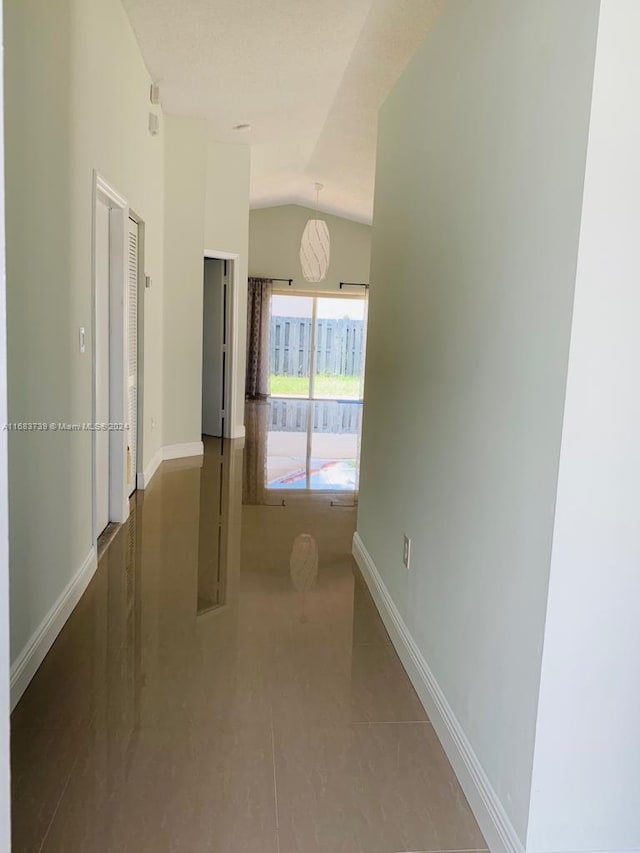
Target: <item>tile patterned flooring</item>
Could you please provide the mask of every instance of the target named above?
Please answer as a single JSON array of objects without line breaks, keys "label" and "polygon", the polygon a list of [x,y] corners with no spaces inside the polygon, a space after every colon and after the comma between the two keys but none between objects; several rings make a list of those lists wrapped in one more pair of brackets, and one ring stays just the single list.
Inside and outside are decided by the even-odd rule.
[{"label": "tile patterned flooring", "polygon": [[[204,460],[165,462],[146,492],[134,495],[131,517],[102,556],[95,577],[13,714],[14,851],[174,853],[384,853],[483,850],[487,848],[462,792],[350,556],[356,508],[331,505],[330,495],[299,494],[283,505],[243,505],[243,450],[234,442],[207,440]],[[316,580],[311,569],[293,584],[289,561],[293,540],[302,532],[314,536],[320,556]]]}]

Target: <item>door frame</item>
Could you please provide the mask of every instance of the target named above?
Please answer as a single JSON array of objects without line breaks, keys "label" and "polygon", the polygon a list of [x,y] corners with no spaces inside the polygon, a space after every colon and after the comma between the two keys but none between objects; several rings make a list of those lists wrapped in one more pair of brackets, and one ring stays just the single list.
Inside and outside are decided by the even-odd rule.
[{"label": "door frame", "polygon": [[[109,207],[110,236],[109,309],[109,356],[110,368],[109,391],[109,425],[127,424],[127,385],[128,363],[127,338],[127,246],[129,206],[125,198],[94,169],[93,191],[92,233],[91,351],[92,361],[92,419],[91,423],[92,469],[92,542],[96,546],[98,535],[96,520],[97,468],[97,447],[95,427],[97,414],[97,401],[96,298],[97,294],[96,259],[96,206],[100,201]],[[126,471],[127,465],[127,431],[123,428],[109,429],[109,522],[121,523],[125,521],[129,514]]]},{"label": "door frame", "polygon": [[[203,251],[204,259],[215,259],[233,262],[232,275],[228,275],[228,284],[229,290],[227,302],[228,308],[227,329],[228,333],[227,354],[225,365],[225,386],[228,392],[228,396],[225,407],[224,428],[224,438],[244,438],[245,434],[244,421],[236,422],[238,400],[244,398],[244,376],[237,375],[240,366],[239,351],[240,323],[242,315],[240,303],[240,254],[213,249]],[[203,268],[203,300],[204,298],[204,266]]]},{"label": "door frame", "polygon": [[136,463],[136,470],[134,474],[134,480],[135,490],[139,488],[140,478],[144,475],[143,458],[144,432],[144,357],[145,299],[146,279],[145,270],[146,266],[145,261],[146,223],[133,209],[129,208],[129,217],[138,225],[138,265],[137,288],[137,429],[136,444],[137,448]]}]

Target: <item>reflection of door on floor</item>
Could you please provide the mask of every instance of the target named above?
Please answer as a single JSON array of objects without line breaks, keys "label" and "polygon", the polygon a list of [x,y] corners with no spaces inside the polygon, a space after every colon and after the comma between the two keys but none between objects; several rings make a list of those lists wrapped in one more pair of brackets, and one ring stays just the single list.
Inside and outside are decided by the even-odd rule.
[{"label": "reflection of door on floor", "polygon": [[272,297],[272,309],[270,351],[270,395],[276,397],[345,400],[361,400],[363,396],[363,383],[365,359],[367,306],[365,298],[349,296],[300,295],[277,293]]},{"label": "reflection of door on floor", "polygon": [[[96,423],[109,423],[110,419],[109,389],[110,385],[110,357],[109,334],[110,306],[110,209],[99,199],[96,204],[95,243],[96,284],[95,321],[96,385]],[[98,535],[105,529],[109,521],[109,475],[110,461],[109,448],[110,440],[109,431],[99,429],[95,434],[96,460],[96,531]]]}]

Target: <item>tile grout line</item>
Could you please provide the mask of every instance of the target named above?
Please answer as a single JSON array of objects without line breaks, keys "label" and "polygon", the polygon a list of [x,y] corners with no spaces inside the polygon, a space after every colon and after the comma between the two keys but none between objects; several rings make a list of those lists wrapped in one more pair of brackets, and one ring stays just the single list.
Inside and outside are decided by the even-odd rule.
[{"label": "tile grout line", "polygon": [[398,853],[489,853],[488,848],[469,848],[471,849],[451,850],[433,850],[411,851],[398,851]]},{"label": "tile grout line", "polygon": [[78,752],[73,763],[57,803],[42,839],[42,840],[38,849],[38,853],[42,853],[47,839],[56,817],[65,794],[71,780],[72,776],[79,761],[80,756]]},{"label": "tile grout line", "polygon": [[273,706],[270,698],[270,720],[271,736],[272,758],[274,793],[275,820],[276,830],[276,837],[277,853],[280,853],[279,828],[279,814],[277,789],[276,766],[275,743],[274,721],[273,714]]},{"label": "tile grout line", "polygon": [[[373,721],[366,720],[362,721],[353,721],[349,724],[352,726],[359,725],[366,725],[370,726],[379,725],[433,725],[432,720],[401,720]],[[478,851],[473,850],[471,851],[417,851],[417,853],[478,853]]]}]

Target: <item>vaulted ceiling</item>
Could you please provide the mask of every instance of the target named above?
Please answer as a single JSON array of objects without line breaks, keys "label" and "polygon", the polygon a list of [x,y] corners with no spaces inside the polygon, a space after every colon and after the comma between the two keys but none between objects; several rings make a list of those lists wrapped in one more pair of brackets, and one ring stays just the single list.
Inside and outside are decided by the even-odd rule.
[{"label": "vaulted ceiling", "polygon": [[[366,223],[372,215],[378,109],[418,46],[424,40],[446,0],[200,0],[123,0],[152,78],[160,84],[164,110],[171,114],[207,118],[215,141],[252,145],[251,205],[255,208],[287,203],[311,205],[315,202],[314,182],[322,181],[321,208]],[[233,130],[238,124],[251,124],[251,130]]]}]

